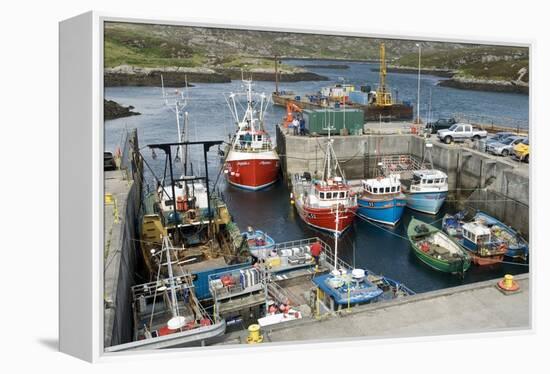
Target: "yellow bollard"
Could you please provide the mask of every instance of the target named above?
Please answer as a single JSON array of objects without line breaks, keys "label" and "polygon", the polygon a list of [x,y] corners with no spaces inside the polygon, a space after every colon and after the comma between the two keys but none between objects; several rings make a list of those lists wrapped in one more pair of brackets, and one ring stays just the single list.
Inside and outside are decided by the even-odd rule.
[{"label": "yellow bollard", "polygon": [[253,324],[248,327],[249,335],[247,339],[247,343],[250,344],[260,343],[263,341],[263,337],[260,333],[260,326],[257,324]]},{"label": "yellow bollard", "polygon": [[506,274],[504,277],[504,287],[507,288],[511,288],[513,285],[513,276],[509,274]]},{"label": "yellow bollard", "polygon": [[506,274],[502,280],[498,282],[497,287],[502,291],[508,293],[515,292],[519,290],[520,289],[519,285],[515,280],[514,282],[514,277],[510,274]]}]

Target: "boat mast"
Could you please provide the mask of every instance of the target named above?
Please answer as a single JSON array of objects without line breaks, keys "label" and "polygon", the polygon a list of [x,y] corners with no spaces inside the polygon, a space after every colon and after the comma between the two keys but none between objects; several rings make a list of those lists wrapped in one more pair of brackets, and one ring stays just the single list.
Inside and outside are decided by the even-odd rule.
[{"label": "boat mast", "polygon": [[252,84],[251,80],[243,80],[243,81],[247,86],[247,110],[245,116],[245,122],[247,118],[248,119],[250,126],[250,130],[254,132],[253,114],[252,99]]},{"label": "boat mast", "polygon": [[275,94],[278,95],[279,95],[279,87],[278,70],[278,57],[279,56],[275,55]]},{"label": "boat mast", "polygon": [[163,240],[163,244],[165,248],[167,255],[167,263],[170,286],[171,307],[172,317],[179,317],[179,312],[177,304],[176,293],[173,275],[172,261],[171,260],[170,250],[172,246],[167,236],[164,236]]},{"label": "boat mast", "polygon": [[334,268],[332,272],[334,275],[338,275],[337,265],[338,257],[338,250],[339,222],[339,202],[336,206],[336,227],[334,232],[335,246],[335,251]]}]

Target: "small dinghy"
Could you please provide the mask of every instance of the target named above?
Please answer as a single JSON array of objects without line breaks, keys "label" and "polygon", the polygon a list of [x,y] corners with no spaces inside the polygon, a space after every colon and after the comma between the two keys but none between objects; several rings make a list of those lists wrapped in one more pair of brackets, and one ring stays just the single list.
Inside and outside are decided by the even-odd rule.
[{"label": "small dinghy", "polygon": [[470,258],[467,252],[461,248],[458,244],[440,230],[433,226],[416,219],[412,218],[407,231],[408,237],[415,255],[423,262],[434,269],[442,272],[462,274],[468,270],[471,264]]}]

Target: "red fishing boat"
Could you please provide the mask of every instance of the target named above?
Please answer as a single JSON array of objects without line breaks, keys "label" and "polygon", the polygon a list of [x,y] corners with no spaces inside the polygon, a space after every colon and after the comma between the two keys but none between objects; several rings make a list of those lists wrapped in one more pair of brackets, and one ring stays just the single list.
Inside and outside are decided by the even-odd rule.
[{"label": "red fishing boat", "polygon": [[332,147],[332,141],[329,134],[323,171],[321,179],[312,179],[309,173],[305,173],[302,175],[295,175],[292,197],[294,201],[296,208],[302,220],[311,226],[339,234],[346,230],[353,222],[358,207],[356,196],[347,182],[339,166]]},{"label": "red fishing boat", "polygon": [[242,121],[237,111],[236,94],[232,93],[229,97],[228,103],[231,111],[237,124],[237,130],[228,148],[224,171],[228,180],[232,185],[249,190],[258,190],[271,185],[276,182],[279,172],[279,158],[272,143],[270,136],[264,129],[264,115],[268,104],[264,93],[259,95],[260,101],[254,100],[254,95],[252,91],[252,82],[243,80],[247,87],[246,92],[247,106]]}]

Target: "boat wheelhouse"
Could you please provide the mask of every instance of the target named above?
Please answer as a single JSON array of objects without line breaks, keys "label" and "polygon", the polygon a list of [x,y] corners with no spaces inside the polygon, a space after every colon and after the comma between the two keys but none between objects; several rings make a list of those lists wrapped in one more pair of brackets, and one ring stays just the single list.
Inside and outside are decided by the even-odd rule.
[{"label": "boat wheelhouse", "polygon": [[422,170],[415,170],[409,187],[407,191],[407,206],[411,209],[430,214],[437,214],[441,208],[448,194],[448,178],[447,174],[439,170],[433,169],[426,169]]},{"label": "boat wheelhouse", "polygon": [[478,265],[489,265],[502,262],[508,246],[503,241],[493,240],[492,236],[491,229],[486,226],[477,220],[472,222],[464,223],[462,226],[462,239],[458,241],[463,247],[469,251],[473,259],[473,262]]},{"label": "boat wheelhouse", "polygon": [[390,225],[395,225],[401,219],[406,203],[406,197],[401,191],[401,184],[399,175],[395,174],[389,176],[365,180],[362,181],[362,194],[358,198],[358,214],[370,220]]}]

